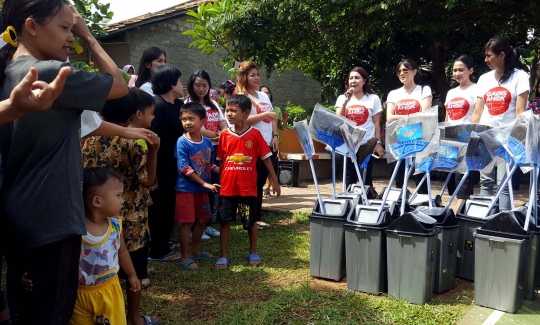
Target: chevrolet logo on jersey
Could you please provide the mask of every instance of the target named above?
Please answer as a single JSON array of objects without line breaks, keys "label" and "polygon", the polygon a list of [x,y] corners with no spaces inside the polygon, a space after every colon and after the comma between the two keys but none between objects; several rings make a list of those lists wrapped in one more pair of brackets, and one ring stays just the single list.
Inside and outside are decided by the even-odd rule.
[{"label": "chevrolet logo on jersey", "polygon": [[232,162],[236,164],[242,164],[246,162],[250,162],[252,161],[252,157],[250,156],[244,156],[244,155],[240,153],[241,154],[235,154],[227,158],[227,162]]}]

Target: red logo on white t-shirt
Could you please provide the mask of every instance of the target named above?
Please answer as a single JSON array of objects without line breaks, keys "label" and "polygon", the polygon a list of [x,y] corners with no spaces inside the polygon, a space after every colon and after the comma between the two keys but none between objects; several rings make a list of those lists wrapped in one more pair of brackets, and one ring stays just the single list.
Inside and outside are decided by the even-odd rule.
[{"label": "red logo on white t-shirt", "polygon": [[449,101],[446,105],[446,109],[448,114],[448,118],[451,120],[459,120],[465,117],[469,111],[470,107],[469,101],[463,98],[459,97],[458,97]]},{"label": "red logo on white t-shirt", "polygon": [[365,124],[368,119],[369,115],[369,112],[367,108],[361,105],[350,105],[352,106],[346,108],[346,110],[345,117],[350,120],[355,122],[357,126],[361,126],[361,125]]},{"label": "red logo on white t-shirt", "polygon": [[510,105],[511,99],[511,94],[506,88],[502,87],[496,87],[489,90],[483,97],[485,105],[488,107],[489,114],[493,116],[497,116],[505,113],[508,109]]},{"label": "red logo on white t-shirt", "polygon": [[414,99],[406,99],[398,101],[395,105],[395,114],[398,115],[407,115],[416,113],[420,111],[421,107],[420,102]]},{"label": "red logo on white t-shirt", "polygon": [[208,109],[206,112],[206,118],[205,129],[213,132],[217,132],[219,128],[218,127],[219,118],[220,116],[219,111],[212,109]]},{"label": "red logo on white t-shirt", "polygon": [[[259,114],[265,112],[273,112],[273,108],[272,108],[271,104],[264,102],[259,102],[257,108],[257,114]],[[262,120],[266,123],[271,123],[272,119],[270,118],[266,118]]]}]

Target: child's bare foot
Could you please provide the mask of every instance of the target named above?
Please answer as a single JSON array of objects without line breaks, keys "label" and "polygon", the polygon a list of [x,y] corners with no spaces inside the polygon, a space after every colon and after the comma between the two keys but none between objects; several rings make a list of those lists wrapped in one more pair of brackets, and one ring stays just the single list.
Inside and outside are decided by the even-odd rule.
[{"label": "child's bare foot", "polygon": [[130,323],[128,320],[127,324],[130,325],[157,325],[161,324],[161,319],[158,317],[143,316],[139,316],[137,319],[136,323]]}]

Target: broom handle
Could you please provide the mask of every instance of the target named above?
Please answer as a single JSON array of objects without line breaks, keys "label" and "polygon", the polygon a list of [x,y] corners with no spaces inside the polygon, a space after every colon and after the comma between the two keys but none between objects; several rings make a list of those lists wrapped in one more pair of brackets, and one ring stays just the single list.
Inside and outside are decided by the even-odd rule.
[{"label": "broom handle", "polygon": [[392,174],[388,187],[385,189],[382,200],[382,203],[378,210],[378,215],[380,215],[381,214],[389,194],[392,187],[393,182],[394,182],[397,175],[398,170],[402,160],[398,160],[396,163],[396,165]]},{"label": "broom handle", "polygon": [[416,197],[420,187],[422,186],[426,179],[426,177],[427,173],[425,173],[423,177],[414,191],[411,195],[409,199],[409,201],[413,201]]},{"label": "broom handle", "polygon": [[432,208],[433,206],[433,202],[431,192],[431,187],[430,172],[427,172],[426,175],[428,195],[428,198],[429,208]]},{"label": "broom handle", "polygon": [[345,193],[346,193],[346,182],[347,164],[347,155],[343,155],[344,162],[343,163],[343,167],[342,184],[342,192]]},{"label": "broom handle", "polygon": [[359,164],[357,163],[356,156],[353,157],[355,158],[351,158],[355,167],[358,178],[362,189],[361,194],[364,204],[365,205],[369,205],[369,202],[367,198],[366,189],[364,182],[360,174]]},{"label": "broom handle", "polygon": [[336,197],[336,173],[335,168],[336,170],[335,163],[335,149],[331,147],[332,163],[332,198],[335,199]]},{"label": "broom handle", "polygon": [[325,210],[321,196],[319,187],[317,179],[313,161],[312,159],[309,159],[310,164],[312,172],[314,182],[316,189],[316,191],[320,208],[321,213],[324,214],[325,214]]},{"label": "broom handle", "polygon": [[448,175],[442,188],[440,194],[441,198],[444,194],[444,190],[445,191],[449,183],[450,179],[454,174],[451,171]]},{"label": "broom handle", "polygon": [[409,177],[412,172],[412,158],[406,158],[406,163],[404,177],[404,182],[402,190],[401,200],[400,215],[403,215],[405,212],[405,207],[407,200],[406,194],[408,182]]},{"label": "broom handle", "polygon": [[[492,202],[491,203],[486,215],[485,214],[484,218],[488,216],[491,211],[494,207],[501,194],[503,189],[507,186],[508,183],[511,179],[513,174],[518,167],[517,165],[514,165],[511,170],[509,174],[507,176],[501,183],[498,188],[494,198]],[[526,224],[525,227],[529,227]]]},{"label": "broom handle", "polygon": [[[514,199],[512,182],[511,180],[508,184],[509,194],[509,196],[512,210],[515,209]],[[506,174],[509,175],[510,171],[510,164],[511,164],[510,162],[505,164],[506,170]],[[510,175],[509,177],[511,177]]]},{"label": "broom handle", "polygon": [[[470,173],[468,169],[467,171],[463,176],[460,182],[457,186],[447,204],[444,209],[448,209],[453,201],[457,195],[459,190],[462,186]],[[449,176],[452,175],[451,173]]]}]

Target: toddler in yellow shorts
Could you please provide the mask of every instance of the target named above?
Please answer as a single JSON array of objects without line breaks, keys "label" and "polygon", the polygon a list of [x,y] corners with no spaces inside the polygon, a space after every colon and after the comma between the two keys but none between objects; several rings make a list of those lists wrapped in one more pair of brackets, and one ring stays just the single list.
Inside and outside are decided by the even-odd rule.
[{"label": "toddler in yellow shorts", "polygon": [[83,179],[83,196],[85,208],[85,218],[87,234],[82,237],[79,271],[79,285],[74,312],[70,324],[75,325],[127,324],[123,295],[117,274],[121,266],[127,275],[133,291],[140,291],[140,283],[123,240],[121,221],[113,216],[118,215],[123,205],[122,193],[124,185],[115,173],[105,168],[85,168]]}]

